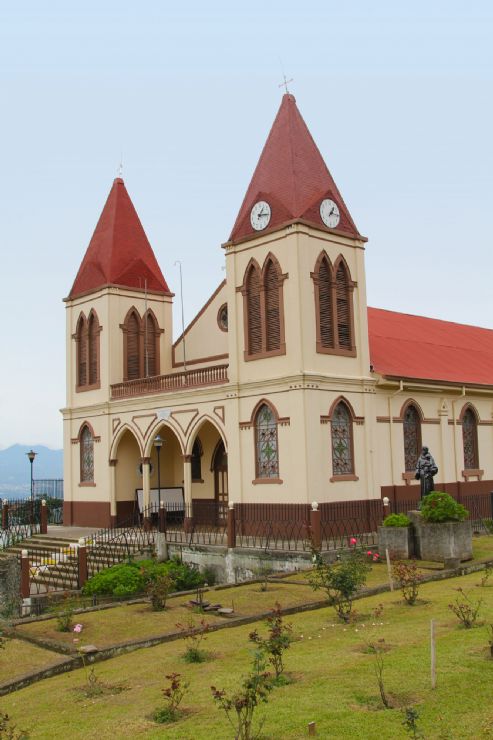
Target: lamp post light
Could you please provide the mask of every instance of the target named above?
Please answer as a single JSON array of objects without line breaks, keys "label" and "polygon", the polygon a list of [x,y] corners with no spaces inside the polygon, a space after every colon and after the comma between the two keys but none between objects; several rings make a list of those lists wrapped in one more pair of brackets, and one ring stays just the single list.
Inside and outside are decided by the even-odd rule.
[{"label": "lamp post light", "polygon": [[161,503],[161,485],[160,462],[160,455],[161,449],[164,443],[164,441],[159,434],[154,438],[154,446],[157,452],[158,472],[158,510]]},{"label": "lamp post light", "polygon": [[34,460],[37,454],[32,449],[26,453],[30,463],[30,480],[31,500],[31,504],[35,503],[34,502],[34,491],[33,470],[33,466]]}]

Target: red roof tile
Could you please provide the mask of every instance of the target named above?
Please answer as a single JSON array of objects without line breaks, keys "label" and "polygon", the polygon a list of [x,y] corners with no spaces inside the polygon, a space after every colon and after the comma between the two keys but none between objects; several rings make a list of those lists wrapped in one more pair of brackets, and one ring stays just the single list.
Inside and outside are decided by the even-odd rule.
[{"label": "red roof tile", "polygon": [[84,293],[90,292],[108,285],[117,285],[130,288],[143,288],[147,280],[147,290],[169,293],[168,287],[129,195],[121,178],[116,177],[79,270],[68,298],[73,298]]},{"label": "red roof tile", "polygon": [[285,94],[254,173],[230,236],[230,240],[236,240],[245,236],[258,235],[253,229],[250,222],[250,212],[253,205],[260,200],[266,200],[271,207],[271,220],[268,227],[269,230],[287,221],[300,218],[313,222],[317,227],[325,229],[319,210],[321,199],[331,198],[338,204],[341,218],[337,230],[347,233],[352,236],[360,236],[338,189],[297,107],[294,96]]},{"label": "red roof tile", "polygon": [[434,319],[373,308],[368,308],[369,337],[371,362],[375,371],[385,376],[481,385],[493,385],[493,330]]}]

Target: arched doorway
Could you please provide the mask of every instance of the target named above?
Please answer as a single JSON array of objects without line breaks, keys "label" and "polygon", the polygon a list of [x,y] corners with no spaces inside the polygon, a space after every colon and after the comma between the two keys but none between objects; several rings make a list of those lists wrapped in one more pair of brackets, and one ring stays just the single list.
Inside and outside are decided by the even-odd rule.
[{"label": "arched doorway", "polygon": [[228,508],[228,464],[227,455],[222,438],[218,443],[215,449],[212,462],[212,468],[214,472],[214,483],[215,499],[217,506],[217,513],[218,525],[226,524]]}]

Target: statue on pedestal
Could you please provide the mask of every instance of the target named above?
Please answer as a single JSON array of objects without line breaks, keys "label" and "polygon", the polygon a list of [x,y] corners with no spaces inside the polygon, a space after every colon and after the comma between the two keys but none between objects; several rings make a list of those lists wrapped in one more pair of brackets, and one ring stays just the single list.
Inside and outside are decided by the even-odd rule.
[{"label": "statue on pedestal", "polygon": [[427,495],[434,490],[434,482],[433,478],[438,472],[438,467],[437,467],[433,457],[430,453],[428,447],[423,446],[420,457],[417,462],[416,469],[415,478],[421,482],[421,491],[420,498],[422,499]]}]

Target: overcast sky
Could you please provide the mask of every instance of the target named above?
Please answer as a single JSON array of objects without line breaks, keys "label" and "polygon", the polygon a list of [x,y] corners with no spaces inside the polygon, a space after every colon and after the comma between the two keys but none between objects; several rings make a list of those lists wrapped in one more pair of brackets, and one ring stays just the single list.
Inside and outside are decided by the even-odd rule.
[{"label": "overcast sky", "polygon": [[[368,303],[373,306],[493,327],[492,302],[492,105],[493,3],[419,0],[410,3],[356,0],[219,2],[111,1],[0,1],[1,164],[0,168],[1,278],[0,448],[15,442],[62,446],[61,408],[65,402],[65,321],[63,299],[68,293],[116,173],[123,150],[124,180],[170,287],[179,295],[177,258],[183,263],[186,322],[190,320],[223,278],[221,243],[227,240],[262,147],[280,103],[281,61],[300,109],[361,232],[369,238],[366,255]],[[175,310],[175,330],[179,330],[179,310]]]}]

